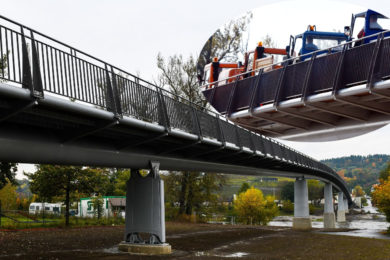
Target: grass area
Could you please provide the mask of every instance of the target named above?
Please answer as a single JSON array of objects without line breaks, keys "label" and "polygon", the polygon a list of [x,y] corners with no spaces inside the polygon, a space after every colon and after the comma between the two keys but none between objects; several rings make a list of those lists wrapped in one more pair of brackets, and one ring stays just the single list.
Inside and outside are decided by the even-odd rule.
[{"label": "grass area", "polygon": [[231,198],[232,195],[237,193],[241,186],[245,182],[252,186],[258,189],[261,189],[264,195],[276,195],[278,198],[280,195],[280,188],[281,182],[289,182],[294,180],[290,178],[281,177],[277,177],[278,182],[272,181],[263,181],[267,177],[252,176],[248,176],[232,175],[226,174],[226,182],[222,189],[220,193],[223,198],[226,199]]},{"label": "grass area", "polygon": [[[1,218],[1,222],[0,229],[22,229],[56,227],[65,227],[65,217],[61,216],[56,218],[46,218],[44,219],[40,218],[36,218],[37,222],[35,222],[31,219],[24,217],[19,217],[15,219],[20,222],[17,222],[8,218],[4,217]],[[125,220],[121,218],[113,218],[115,217],[107,218],[90,218],[70,217],[69,222],[71,227],[96,226],[104,226],[123,225],[125,222]]]}]

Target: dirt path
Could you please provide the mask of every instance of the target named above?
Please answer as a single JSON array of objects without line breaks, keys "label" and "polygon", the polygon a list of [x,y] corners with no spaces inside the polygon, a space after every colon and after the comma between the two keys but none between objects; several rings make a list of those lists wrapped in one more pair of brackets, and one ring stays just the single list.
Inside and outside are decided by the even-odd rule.
[{"label": "dirt path", "polygon": [[0,259],[133,259],[223,259],[227,257],[243,259],[390,259],[390,240],[384,240],[321,234],[314,232],[300,232],[294,231],[289,228],[207,225],[194,224],[167,223],[167,239],[174,250],[173,255],[160,257],[132,256],[119,252],[117,246],[123,237],[124,226],[110,227],[95,227],[64,229],[29,230],[14,232],[0,232]]}]

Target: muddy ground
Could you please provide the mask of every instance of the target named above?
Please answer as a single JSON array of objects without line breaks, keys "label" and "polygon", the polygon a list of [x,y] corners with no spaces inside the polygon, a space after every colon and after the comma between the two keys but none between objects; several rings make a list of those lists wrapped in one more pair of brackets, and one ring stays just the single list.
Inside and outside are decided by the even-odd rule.
[{"label": "muddy ground", "polygon": [[117,250],[117,246],[123,238],[124,226],[112,227],[94,227],[63,229],[29,230],[10,232],[0,232],[0,259],[226,259],[226,257],[244,259],[390,259],[390,240],[386,240],[321,234],[316,230],[308,232],[295,231],[289,228],[273,227],[259,227],[200,224],[167,223],[167,240],[174,250],[171,256],[153,257],[128,255]]}]

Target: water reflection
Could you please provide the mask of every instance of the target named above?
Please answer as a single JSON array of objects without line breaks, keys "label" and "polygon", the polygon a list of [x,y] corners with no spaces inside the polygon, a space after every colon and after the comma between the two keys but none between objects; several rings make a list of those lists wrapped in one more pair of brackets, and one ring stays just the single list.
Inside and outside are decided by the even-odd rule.
[{"label": "water reflection", "polygon": [[[390,236],[382,234],[390,227],[390,223],[386,222],[386,219],[384,215],[379,213],[377,209],[373,207],[370,200],[368,200],[368,206],[363,207],[362,214],[352,215],[348,217],[348,221],[340,223],[336,222],[336,227],[339,228],[355,229],[347,232],[323,232],[328,234],[343,235],[386,239],[390,239]],[[270,226],[279,226],[292,227],[292,220],[293,216],[279,216],[269,223]],[[322,217],[318,216],[311,216],[313,228],[324,228]]]}]

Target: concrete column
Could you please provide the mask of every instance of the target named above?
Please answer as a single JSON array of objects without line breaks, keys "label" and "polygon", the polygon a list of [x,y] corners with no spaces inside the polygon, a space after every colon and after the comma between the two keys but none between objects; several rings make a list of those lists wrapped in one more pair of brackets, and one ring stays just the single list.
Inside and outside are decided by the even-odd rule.
[{"label": "concrete column", "polygon": [[[171,246],[165,242],[165,218],[164,195],[164,184],[159,175],[159,162],[150,162],[151,168],[150,172],[147,176],[143,177],[138,170],[132,170],[130,178],[127,183],[126,200],[125,233],[125,239],[119,246],[119,250],[127,252],[150,255],[159,254],[167,254],[171,253]],[[140,233],[146,233],[148,236],[141,237]]]},{"label": "concrete column", "polygon": [[297,178],[294,184],[294,209],[293,228],[296,229],[311,229],[311,222],[309,214],[308,195],[308,190],[307,183],[306,179],[302,178]]},{"label": "concrete column", "polygon": [[324,206],[324,228],[335,228],[335,216],[333,202],[333,197],[332,184],[330,183],[325,183],[324,192],[325,205]]},{"label": "concrete column", "polygon": [[338,203],[337,220],[339,222],[344,222],[346,221],[345,214],[345,204],[343,196],[343,192],[339,192],[338,195]]},{"label": "concrete column", "polygon": [[345,197],[344,200],[344,209],[346,213],[349,213],[349,210],[348,201]]}]

